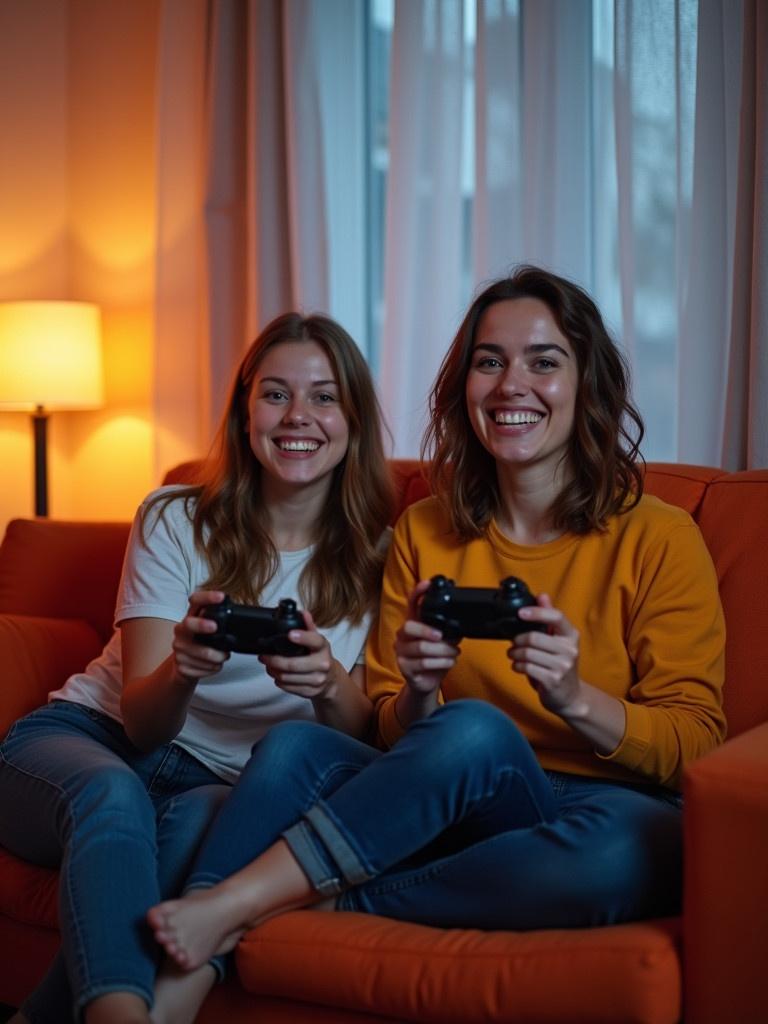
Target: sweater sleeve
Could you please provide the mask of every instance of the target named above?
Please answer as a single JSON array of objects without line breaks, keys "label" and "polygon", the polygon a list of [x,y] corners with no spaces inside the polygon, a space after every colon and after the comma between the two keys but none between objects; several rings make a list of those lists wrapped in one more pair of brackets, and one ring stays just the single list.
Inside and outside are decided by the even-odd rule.
[{"label": "sweater sleeve", "polygon": [[624,702],[626,713],[626,729],[620,744],[605,760],[612,761],[654,782],[679,788],[685,765],[723,742],[726,727],[722,706],[725,629],[714,566],[698,529],[691,519],[675,525],[645,551],[628,624],[627,648],[635,669],[635,680]]}]

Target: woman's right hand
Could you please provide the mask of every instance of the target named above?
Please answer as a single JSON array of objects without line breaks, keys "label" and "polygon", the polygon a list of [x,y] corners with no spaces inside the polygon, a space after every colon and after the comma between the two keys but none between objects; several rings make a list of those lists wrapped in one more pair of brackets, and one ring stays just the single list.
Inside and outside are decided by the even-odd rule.
[{"label": "woman's right hand", "polygon": [[421,597],[430,585],[430,580],[421,580],[410,594],[406,620],[397,632],[394,647],[400,671],[410,689],[420,695],[436,694],[446,673],[453,667],[460,653],[458,644],[444,640],[440,631],[418,620],[418,607]]},{"label": "woman's right hand", "polygon": [[200,611],[207,605],[220,603],[225,597],[224,592],[211,590],[200,590],[192,593],[189,600],[189,606],[186,616],[174,626],[172,646],[177,673],[186,681],[197,683],[201,678],[217,674],[230,656],[229,652],[220,651],[195,640],[196,634],[216,633],[216,623],[209,619],[200,616]]}]

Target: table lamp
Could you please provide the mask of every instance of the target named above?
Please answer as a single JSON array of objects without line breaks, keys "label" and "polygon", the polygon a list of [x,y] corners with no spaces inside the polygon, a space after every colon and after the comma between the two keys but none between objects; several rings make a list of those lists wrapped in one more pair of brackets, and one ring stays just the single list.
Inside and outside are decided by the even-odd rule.
[{"label": "table lamp", "polygon": [[47,484],[47,420],[49,411],[93,409],[103,405],[103,385],[100,310],[92,303],[60,301],[0,302],[0,410],[31,410],[34,431],[35,515],[48,515]]}]

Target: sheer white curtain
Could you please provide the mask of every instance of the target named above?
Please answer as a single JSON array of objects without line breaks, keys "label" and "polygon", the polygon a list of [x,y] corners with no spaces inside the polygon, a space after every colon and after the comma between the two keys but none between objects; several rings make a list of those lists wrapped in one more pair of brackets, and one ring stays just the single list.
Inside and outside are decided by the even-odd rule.
[{"label": "sheer white curtain", "polygon": [[212,300],[210,329],[216,348],[223,352],[228,374],[235,358],[269,319],[291,307],[310,312],[331,310],[356,337],[365,319],[363,287],[364,161],[364,107],[362,34],[360,23],[364,9],[352,0],[223,0],[210,6],[208,85],[208,178],[206,207],[209,289]]},{"label": "sheer white curtain", "polygon": [[[164,0],[159,75],[159,226],[157,404],[167,466],[177,437],[197,443],[218,416],[231,370],[247,342],[270,317],[289,307],[328,311],[346,326],[371,356],[398,455],[417,455],[429,386],[474,290],[520,261],[539,262],[582,283],[593,294],[632,363],[635,392],[648,426],[645,457],[740,467],[768,465],[768,382],[766,212],[767,9],[763,0],[369,0]],[[368,66],[386,64],[390,45],[389,88],[372,95]],[[378,229],[376,200],[386,176],[386,207]],[[375,287],[379,263],[383,266],[381,295]]]},{"label": "sheer white curtain", "polygon": [[[742,367],[748,345],[764,354],[768,340],[754,324],[750,335],[734,321],[737,186],[744,147],[743,89],[744,3],[731,0],[476,0],[476,33],[469,55],[461,49],[462,3],[404,2],[394,7],[382,385],[400,454],[415,454],[418,432],[413,413],[422,403],[434,369],[473,290],[519,261],[537,262],[580,282],[592,293],[631,361],[636,395],[647,423],[646,457],[738,467],[768,463],[768,452],[754,434],[762,414],[748,394],[758,378],[765,389],[765,357],[750,356],[749,382]],[[468,281],[461,276],[462,230],[458,176],[467,120],[473,121],[472,270]],[[458,96],[463,71],[472,63],[473,110]],[[764,216],[765,181],[749,212],[754,222]],[[746,88],[757,118],[766,114],[753,81]],[[758,26],[748,42],[762,53],[763,82],[765,53]],[[751,296],[762,294],[751,259]],[[766,20],[758,0],[752,21]],[[738,438],[724,440],[744,420]],[[445,23],[458,27],[452,40]]]},{"label": "sheer white curtain", "polygon": [[384,270],[384,317],[381,350],[381,388],[385,411],[393,434],[396,455],[417,455],[425,421],[425,396],[449,341],[458,326],[467,293],[462,280],[462,199],[461,178],[465,88],[464,0],[416,3],[411,0],[398,0],[395,6],[389,117],[389,167],[387,183]]},{"label": "sheer white curtain", "polygon": [[331,312],[359,339],[366,329],[365,170],[364,5],[348,0],[162,0],[158,50],[157,139],[158,248],[155,308],[155,418],[157,426],[156,462],[158,475],[176,462],[205,452],[224,404],[231,374],[247,345],[270,318],[288,309]]}]

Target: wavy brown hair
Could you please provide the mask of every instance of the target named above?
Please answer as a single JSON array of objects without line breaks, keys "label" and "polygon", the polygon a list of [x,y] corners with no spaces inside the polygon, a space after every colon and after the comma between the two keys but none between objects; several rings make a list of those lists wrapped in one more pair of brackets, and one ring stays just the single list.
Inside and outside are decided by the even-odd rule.
[{"label": "wavy brown hair", "polygon": [[643,420],[630,398],[628,366],[608,333],[596,305],[583,289],[564,278],[534,266],[524,265],[486,287],[472,303],[443,361],[429,398],[430,420],[422,446],[422,459],[432,459],[430,474],[433,488],[445,503],[457,532],[465,539],[482,535],[499,505],[499,493],[495,460],[477,438],[467,411],[465,391],[478,326],[485,311],[496,302],[532,297],[544,302],[573,349],[579,366],[574,425],[567,457],[573,475],[554,502],[552,511],[554,526],[578,534],[604,529],[608,516],[634,507],[642,494],[643,478],[639,448],[644,432]]},{"label": "wavy brown hair", "polygon": [[199,484],[156,496],[150,503],[163,502],[161,511],[172,501],[182,498],[193,526],[195,542],[211,568],[205,586],[225,591],[234,600],[255,605],[278,567],[278,553],[266,527],[261,481],[263,469],[251,450],[248,431],[248,400],[257,369],[268,350],[288,341],[316,342],[325,352],[338,380],[340,403],[347,420],[349,435],[347,453],[334,470],[327,501],[317,522],[313,554],[302,572],[299,589],[301,601],[319,626],[329,626],[346,619],[358,623],[378,598],[384,556],[379,542],[392,514],[391,482],[384,453],[380,408],[368,367],[351,336],[334,320],[319,314],[305,317],[292,311],[271,320],[248,349],[237,372],[210,457],[203,466]]}]

